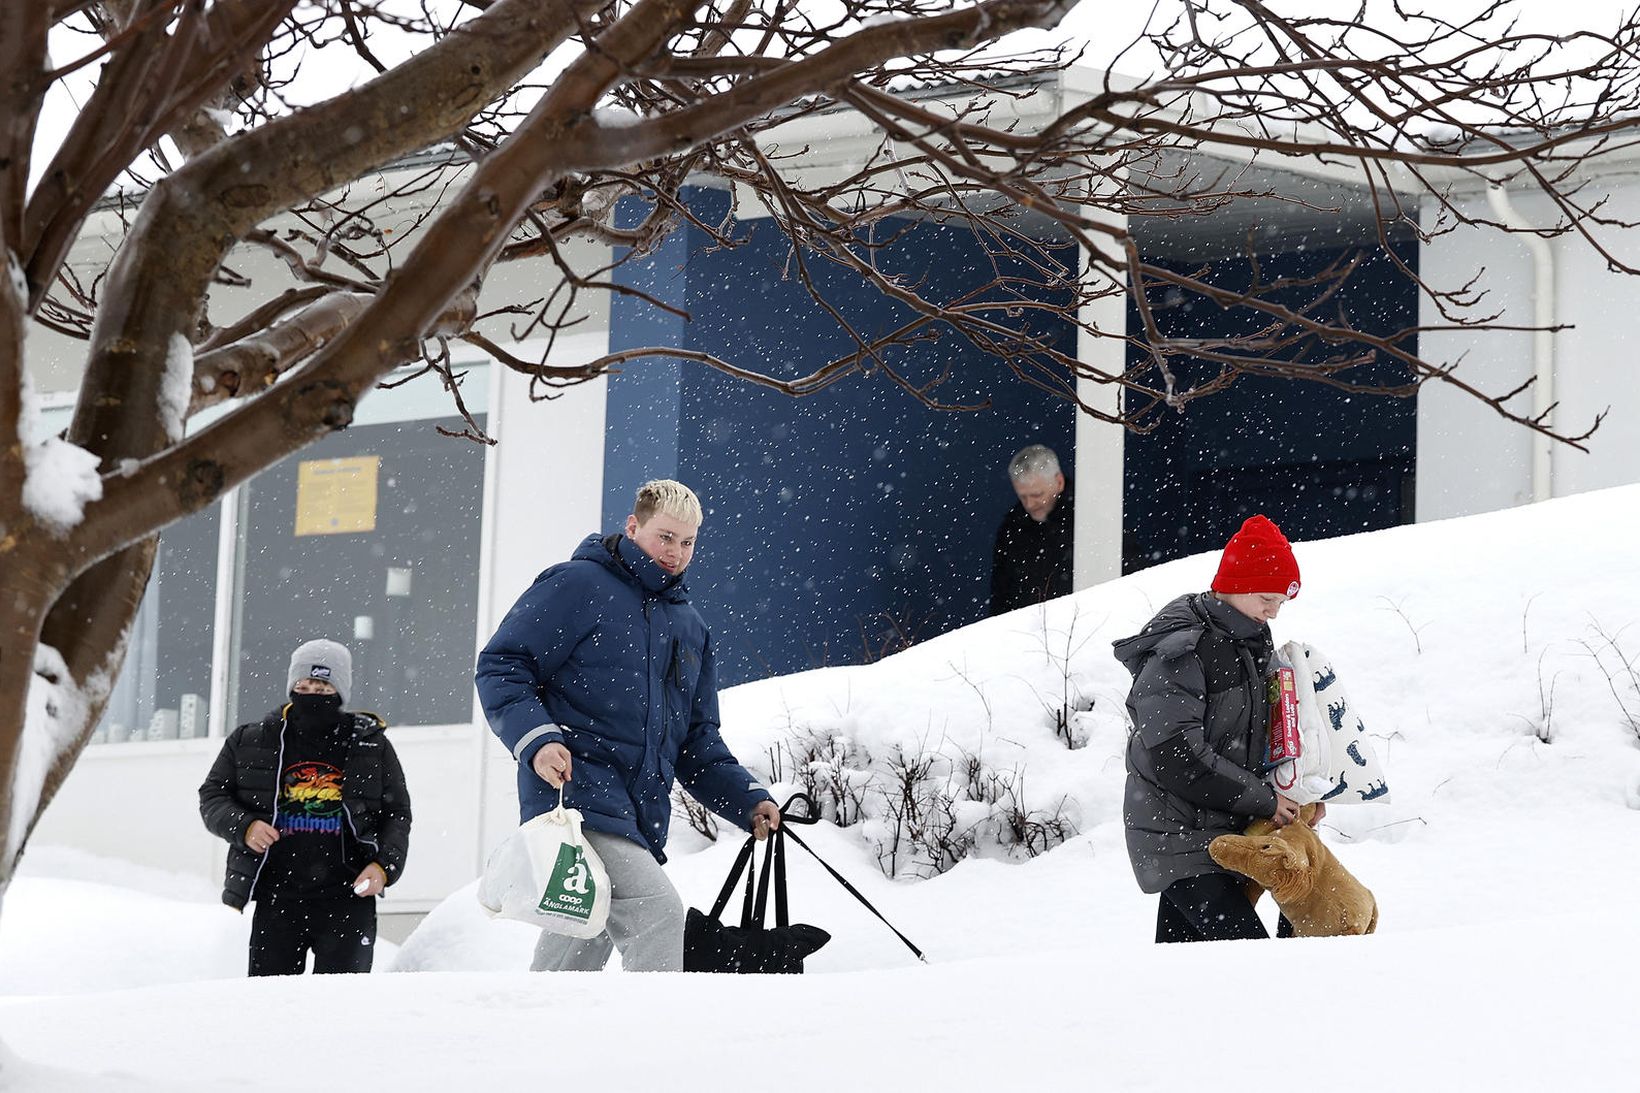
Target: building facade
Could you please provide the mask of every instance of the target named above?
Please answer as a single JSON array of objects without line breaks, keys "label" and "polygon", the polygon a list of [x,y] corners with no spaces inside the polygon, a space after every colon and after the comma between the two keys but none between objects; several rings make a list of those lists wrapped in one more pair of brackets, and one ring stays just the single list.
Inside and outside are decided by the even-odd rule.
[{"label": "building facade", "polygon": [[[641,480],[674,476],[697,488],[707,512],[690,587],[720,646],[726,683],[862,659],[984,616],[992,532],[1014,498],[1003,469],[1013,451],[1035,441],[1056,448],[1077,486],[1077,587],[1219,544],[1248,512],[1267,512],[1298,540],[1520,505],[1545,489],[1531,434],[1457,392],[1431,386],[1408,399],[1373,399],[1288,383],[1245,381],[1140,437],[1075,413],[1071,404],[1006,376],[967,346],[941,345],[903,364],[916,375],[946,374],[949,401],[988,401],[983,412],[933,412],[889,384],[865,375],[801,400],[738,382],[690,361],[644,361],[541,402],[525,377],[474,352],[462,361],[464,403],[498,443],[487,447],[441,434],[459,424],[432,376],[370,395],[353,425],[269,470],[165,534],[122,678],[95,737],[34,837],[182,872],[219,876],[224,848],[198,822],[195,791],[227,731],[281,702],[287,654],[311,636],[342,640],[355,654],[355,706],[382,713],[407,771],[416,814],[409,865],[383,911],[421,913],[477,875],[488,851],[516,821],[512,761],[485,728],[470,681],[474,654],[528,582],[593,531],[617,529]],[[780,375],[801,375],[839,352],[836,328],[816,318],[800,287],[782,274],[786,243],[741,204],[746,245],[715,250],[690,226],[618,275],[690,315],[688,322],[621,295],[553,345],[553,363],[585,362],[610,351],[655,344],[733,357]],[[1560,446],[1549,454],[1548,496],[1640,480],[1640,394],[1622,380],[1632,279],[1606,271],[1599,257],[1565,236],[1546,241],[1558,276],[1550,314],[1573,328],[1552,335],[1550,370],[1561,423],[1611,408],[1586,453]],[[1254,229],[1265,273],[1298,276],[1377,236],[1370,205],[1336,173],[1269,171],[1269,185],[1304,203],[1133,229],[1153,261],[1212,265],[1226,278],[1246,275],[1243,242]],[[1511,316],[1532,314],[1542,295],[1541,259],[1513,238],[1476,229],[1397,243],[1403,260],[1437,283],[1463,282],[1484,266],[1484,286]],[[1541,338],[1431,329],[1420,345],[1426,357],[1464,360],[1483,386],[1501,387],[1544,366]],[[1440,326],[1432,305],[1377,263],[1367,263],[1337,301],[1366,329]],[[909,279],[973,279],[982,257],[973,238],[936,224],[913,224],[887,261]],[[816,169],[849,164],[876,141],[856,117],[805,121]],[[77,346],[62,342],[34,376],[51,430],[70,413]],[[1108,369],[1126,364],[1126,346],[1047,318],[1040,333]],[[523,263],[492,276],[485,300],[540,297],[547,269]],[[880,297],[840,279],[826,286],[849,316],[870,326],[895,320]],[[1174,332],[1205,337],[1233,332],[1234,315],[1182,307],[1164,316]],[[1018,110],[1045,112],[1096,85],[1075,71]],[[689,198],[713,223],[731,208],[728,191],[704,179]],[[1640,209],[1640,183],[1612,181],[1617,206]],[[1106,330],[1134,322],[1114,300],[1096,317]],[[1637,259],[1640,245],[1623,235],[1611,245]],[[579,256],[590,268],[608,257],[589,245]],[[102,241],[82,241],[87,263]],[[1548,215],[1522,200],[1521,216]]]}]

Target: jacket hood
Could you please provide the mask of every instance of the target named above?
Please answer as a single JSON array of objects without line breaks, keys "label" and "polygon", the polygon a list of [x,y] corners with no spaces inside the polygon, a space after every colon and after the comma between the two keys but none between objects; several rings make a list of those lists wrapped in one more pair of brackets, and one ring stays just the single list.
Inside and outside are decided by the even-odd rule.
[{"label": "jacket hood", "polygon": [[1169,603],[1138,634],[1112,643],[1114,654],[1120,663],[1136,676],[1145,658],[1153,652],[1160,643],[1172,635],[1189,631],[1204,631],[1211,628],[1235,640],[1247,641],[1269,631],[1265,624],[1250,618],[1208,593],[1184,594]]},{"label": "jacket hood", "polygon": [[650,559],[631,539],[617,533],[608,535],[591,534],[583,541],[571,556],[573,560],[591,561],[603,566],[646,594],[659,597],[673,603],[688,603],[688,590],[682,574],[671,575]]}]

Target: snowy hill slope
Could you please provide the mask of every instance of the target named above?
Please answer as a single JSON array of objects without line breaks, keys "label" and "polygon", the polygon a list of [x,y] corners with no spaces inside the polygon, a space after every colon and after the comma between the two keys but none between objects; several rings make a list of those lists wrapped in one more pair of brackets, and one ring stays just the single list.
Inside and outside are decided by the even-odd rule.
[{"label": "snowy hill slope", "polygon": [[[142,955],[110,942],[94,917],[53,908],[87,900],[83,882],[36,875],[12,891],[0,930],[1,1039],[29,1066],[0,1064],[0,1091],[203,1088],[229,1072],[240,1090],[283,1089],[289,1072],[245,1068],[244,1014],[260,1014],[260,1037],[300,1039],[304,1061],[344,1083],[387,1080],[402,1089],[434,1089],[479,1076],[501,1091],[563,1081],[717,1090],[732,1070],[755,1080],[864,1089],[1082,1086],[1103,1089],[1269,1088],[1273,1067],[1333,1089],[1631,1089],[1640,1043],[1627,1032],[1640,872],[1630,867],[1640,836],[1640,689],[1628,665],[1640,660],[1640,486],[1496,514],[1296,546],[1306,585],[1274,628],[1330,653],[1365,719],[1390,778],[1390,800],[1332,809],[1323,833],[1381,903],[1381,933],[1368,938],[1167,947],[1149,944],[1156,901],[1137,892],[1122,847],[1120,817],[1123,674],[1108,650],[1174,594],[1206,587],[1216,558],[1191,558],[939,638],[877,664],[812,672],[740,687],[724,695],[725,731],[743,759],[795,781],[794,738],[830,740],[846,778],[878,777],[896,756],[934,755],[930,780],[956,785],[967,758],[1016,779],[1027,810],[1061,809],[1077,833],[1034,858],[981,821],[969,857],[940,874],[909,856],[891,880],[876,868],[892,825],[881,817],[812,829],[809,841],[930,954],[924,968],[798,851],[792,862],[794,914],[835,933],[803,981],[524,976],[530,931],[483,920],[467,891],[450,898],[400,950],[398,968],[438,974],[277,983],[183,981],[131,990],[133,964],[197,950],[203,908],[182,901],[168,917],[130,889],[107,887],[94,900],[109,916],[136,911],[151,934]],[[734,854],[733,837],[708,843],[678,824],[669,869],[687,901],[708,902]],[[106,990],[81,974],[75,998],[44,998],[39,971],[53,954],[110,968]],[[1269,1054],[1248,1050],[1250,1034],[1295,1023],[1308,1030]],[[1063,693],[1074,697],[1076,749],[1056,734],[1052,711]],[[629,1043],[634,1014],[659,1016],[636,1054]],[[1348,1042],[1313,1031],[1348,1015]],[[321,1031],[325,1014],[346,1014],[347,1036]]]}]

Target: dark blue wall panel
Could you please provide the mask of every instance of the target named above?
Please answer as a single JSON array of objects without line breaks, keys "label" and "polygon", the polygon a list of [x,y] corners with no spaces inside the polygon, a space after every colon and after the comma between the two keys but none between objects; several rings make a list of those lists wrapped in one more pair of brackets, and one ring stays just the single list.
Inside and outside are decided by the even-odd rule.
[{"label": "dark blue wall panel", "polygon": [[[718,642],[726,683],[865,658],[897,626],[919,640],[983,617],[988,593],[990,547],[996,524],[1014,499],[1003,469],[1009,456],[1026,443],[1045,442],[1072,464],[1073,406],[1020,381],[990,358],[948,332],[939,342],[897,350],[890,360],[917,383],[950,373],[934,394],[950,403],[990,402],[989,409],[965,414],[928,409],[882,375],[852,376],[825,391],[799,399],[731,378],[702,365],[638,363],[610,381],[604,525],[612,528],[629,511],[632,489],[644,478],[674,475],[697,490],[708,512],[689,585]],[[628,283],[685,305],[692,320],[681,324],[632,297],[616,297],[611,309],[611,349],[660,344],[702,350],[783,378],[803,375],[853,347],[836,323],[813,303],[790,267],[787,239],[766,221],[740,226],[748,241],[733,250],[714,249],[696,228],[681,229],[663,251],[621,268]],[[978,286],[993,275],[970,234],[923,224],[902,237],[879,261],[914,285]],[[896,328],[911,314],[836,266],[811,259],[810,273],[833,304],[867,336]],[[710,223],[725,215],[726,196],[697,190],[690,203]],[[1054,315],[1040,321],[1062,351],[1074,348],[1074,327]]]},{"label": "dark blue wall panel", "polygon": [[[636,487],[648,479],[680,477],[679,424],[682,408],[683,362],[665,358],[649,358],[628,363],[610,382],[607,398],[604,467],[604,531],[616,531],[631,509]],[[611,302],[611,350],[648,346],[688,347],[684,319],[654,305],[635,306],[619,294]],[[687,306],[687,234],[680,231],[667,239],[642,267],[642,289],[656,298],[679,310]],[[619,222],[624,229],[632,227],[630,213]]]},{"label": "dark blue wall panel", "polygon": [[[1155,432],[1128,436],[1124,469],[1125,571],[1221,546],[1248,514],[1263,511],[1292,539],[1323,538],[1411,522],[1416,421],[1416,399],[1365,396],[1314,383],[1243,377],[1223,392],[1190,404],[1183,413],[1167,411]],[[1387,335],[1417,323],[1415,288],[1380,255],[1363,262],[1327,307],[1366,332]],[[1210,302],[1157,293],[1157,321],[1170,336],[1212,338],[1250,332],[1260,320],[1244,308],[1231,313]],[[1265,279],[1313,277],[1344,254],[1334,250],[1260,256]],[[1216,262],[1207,278],[1228,287],[1248,284],[1252,273],[1244,259]],[[1396,361],[1382,361],[1357,370],[1349,379],[1403,381],[1407,373]],[[1198,361],[1181,367],[1182,377],[1206,378],[1217,367]],[[1302,289],[1274,297],[1294,307],[1307,299]],[[1400,257],[1415,265],[1416,250],[1408,244]],[[1129,329],[1138,328],[1137,317],[1130,312]]]}]

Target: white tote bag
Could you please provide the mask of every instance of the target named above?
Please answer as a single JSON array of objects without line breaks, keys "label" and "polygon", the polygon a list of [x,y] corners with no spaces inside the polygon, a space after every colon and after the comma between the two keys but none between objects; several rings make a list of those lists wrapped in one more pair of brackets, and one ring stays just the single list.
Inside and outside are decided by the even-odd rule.
[{"label": "white tote bag", "polygon": [[562,800],[556,809],[526,821],[491,853],[477,891],[478,902],[491,917],[503,917],[526,922],[548,931],[576,938],[592,938],[603,931],[608,917],[610,894],[607,874],[597,854],[583,836],[580,811],[563,807]]},{"label": "white tote bag", "polygon": [[1336,670],[1323,652],[1295,640],[1281,646],[1276,661],[1293,666],[1302,753],[1296,758],[1271,770],[1270,780],[1282,794],[1300,805],[1325,800],[1329,805],[1388,800],[1388,783],[1361,720],[1338,682]]}]

